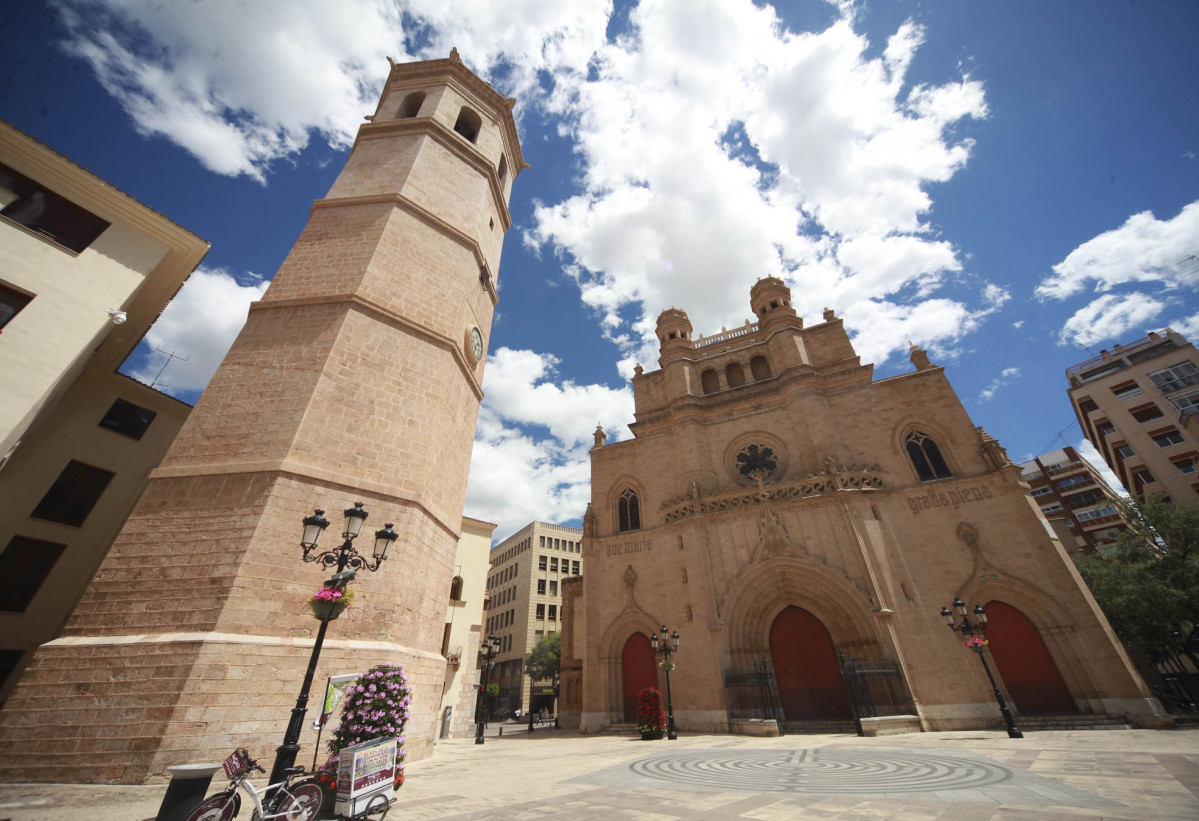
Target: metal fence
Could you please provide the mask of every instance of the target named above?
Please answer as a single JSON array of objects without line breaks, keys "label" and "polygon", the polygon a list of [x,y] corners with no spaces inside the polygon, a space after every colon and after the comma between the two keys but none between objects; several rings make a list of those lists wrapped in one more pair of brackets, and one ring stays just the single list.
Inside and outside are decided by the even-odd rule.
[{"label": "metal fence", "polygon": [[773,720],[777,723],[780,736],[784,735],[782,710],[777,698],[773,672],[766,655],[762,654],[759,660],[754,661],[752,671],[747,669],[727,671],[724,677],[729,719],[750,719]]},{"label": "metal fence", "polygon": [[882,716],[915,714],[914,703],[902,674],[895,662],[888,660],[867,660],[845,655],[838,651],[841,674],[849,696],[855,719],[861,735],[860,719]]}]

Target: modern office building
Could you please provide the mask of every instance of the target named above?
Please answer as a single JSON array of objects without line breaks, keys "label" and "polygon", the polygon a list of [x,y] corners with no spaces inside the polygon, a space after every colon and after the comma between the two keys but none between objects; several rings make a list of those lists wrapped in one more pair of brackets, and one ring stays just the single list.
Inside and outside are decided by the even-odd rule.
[{"label": "modern office building", "polygon": [[581,529],[534,521],[492,549],[491,567],[487,582],[489,604],[484,635],[496,635],[501,641],[491,678],[501,688],[494,704],[497,710],[523,711],[546,708],[554,712],[553,682],[547,679],[531,682],[524,672],[523,660],[542,637],[561,629],[562,585],[565,580],[580,576],[583,571],[580,541]]},{"label": "modern office building", "polygon": [[1115,503],[1116,495],[1097,470],[1070,446],[1038,456],[1020,465],[1023,480],[1029,485],[1031,495],[1069,553],[1089,555],[1111,542],[1127,527]]},{"label": "modern office building", "polygon": [[1199,499],[1199,444],[1194,418],[1199,408],[1199,354],[1183,336],[1168,328],[1125,345],[1118,345],[1066,370],[1068,393],[1084,435],[1092,442],[1129,493],[1143,495],[1165,493],[1178,504],[1189,504]]},{"label": "modern office building", "polygon": [[826,310],[822,322],[807,327],[791,306],[791,290],[778,278],[764,278],[749,291],[756,322],[711,336],[694,336],[686,313],[672,308],[658,317],[659,369],[635,368],[633,437],[610,445],[600,430],[591,453],[591,502],[583,521],[586,574],[566,585],[561,712],[588,733],[631,726],[641,688],[667,686],[651,640],[664,629],[681,637],[670,682],[678,730],[770,734],[781,717],[789,731],[826,732],[861,719],[863,732],[972,729],[1004,725],[980,659],[946,623],[985,608],[989,654],[1008,702],[1020,717],[1069,715],[1073,725],[1122,721],[1153,725],[1163,721],[1162,709],[1133,666],[1003,448],[970,418],[942,369],[913,346],[910,371],[880,378],[858,357],[841,319]]},{"label": "modern office building", "polygon": [[0,396],[0,653],[0,701],[7,699],[36,647],[57,637],[145,486],[149,472],[160,462],[191,410],[188,405],[116,372],[206,253],[208,243],[9,124],[0,122],[0,372],[5,380]]}]

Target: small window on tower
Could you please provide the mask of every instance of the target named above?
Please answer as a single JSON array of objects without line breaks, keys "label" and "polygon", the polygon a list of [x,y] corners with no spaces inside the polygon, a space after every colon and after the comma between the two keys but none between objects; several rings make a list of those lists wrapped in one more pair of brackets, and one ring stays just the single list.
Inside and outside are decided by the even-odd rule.
[{"label": "small window on tower", "polygon": [[708,369],[702,372],[701,379],[702,389],[704,394],[710,394],[718,391],[720,387],[718,373],[713,369]]}]

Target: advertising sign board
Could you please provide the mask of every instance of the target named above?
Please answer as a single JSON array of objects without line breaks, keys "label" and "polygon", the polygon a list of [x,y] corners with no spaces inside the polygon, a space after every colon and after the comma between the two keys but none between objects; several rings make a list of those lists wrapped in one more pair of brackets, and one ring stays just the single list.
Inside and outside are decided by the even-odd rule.
[{"label": "advertising sign board", "polygon": [[397,753],[397,739],[393,738],[377,739],[343,749],[339,755],[339,765],[335,811],[338,815],[353,816],[361,814],[369,807],[378,807],[394,799],[394,784]]}]

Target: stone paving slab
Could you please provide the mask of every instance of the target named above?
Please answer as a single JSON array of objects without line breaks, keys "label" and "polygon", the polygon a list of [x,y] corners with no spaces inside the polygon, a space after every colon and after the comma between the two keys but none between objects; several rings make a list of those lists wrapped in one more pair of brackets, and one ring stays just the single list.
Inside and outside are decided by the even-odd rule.
[{"label": "stone paving slab", "polygon": [[[408,764],[405,784],[389,817],[406,821],[540,821],[544,819],[656,821],[704,821],[822,819],[844,821],[1074,821],[1103,818],[1112,821],[1199,820],[1199,730],[1029,732],[1024,739],[1009,739],[1004,732],[929,733],[867,738],[842,735],[792,736],[776,739],[684,734],[676,741],[653,741],[542,730],[530,735],[512,728],[478,746],[470,738],[438,742],[432,758]],[[0,821],[143,821],[154,817],[166,786],[99,786],[0,784]],[[870,793],[872,777],[886,791]],[[812,786],[841,792],[812,792]]]}]

